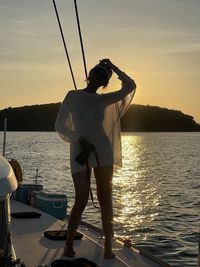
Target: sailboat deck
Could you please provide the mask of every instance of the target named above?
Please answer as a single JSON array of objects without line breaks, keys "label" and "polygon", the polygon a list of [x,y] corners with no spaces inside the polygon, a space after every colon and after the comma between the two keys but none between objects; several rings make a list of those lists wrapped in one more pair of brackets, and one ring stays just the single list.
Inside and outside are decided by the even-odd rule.
[{"label": "sailboat deck", "polygon": [[[16,255],[16,257],[26,264],[26,267],[31,267],[44,264],[49,265],[54,259],[65,258],[62,256],[64,244],[64,241],[56,241],[47,239],[43,234],[47,230],[66,230],[66,223],[32,207],[13,200],[11,202],[11,212],[24,212],[29,211],[38,212],[43,215],[39,218],[19,219],[11,218],[11,228],[12,240]],[[76,257],[83,257],[93,261],[101,267],[123,267],[127,266],[136,267],[149,267],[151,266],[156,267],[163,266],[140,254],[137,250],[124,247],[122,243],[117,241],[113,241],[113,248],[116,258],[111,260],[104,259],[103,252],[103,240],[99,237],[99,233],[82,225],[81,225],[79,230],[83,235],[83,239],[74,241],[74,246],[76,253]]]}]

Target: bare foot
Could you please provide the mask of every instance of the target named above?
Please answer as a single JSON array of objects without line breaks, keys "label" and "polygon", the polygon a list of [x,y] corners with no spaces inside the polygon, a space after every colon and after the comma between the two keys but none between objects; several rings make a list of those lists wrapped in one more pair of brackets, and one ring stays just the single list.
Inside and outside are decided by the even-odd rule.
[{"label": "bare foot", "polygon": [[109,252],[105,252],[104,254],[104,258],[107,259],[114,259],[116,257],[114,253],[111,251]]},{"label": "bare foot", "polygon": [[69,248],[65,246],[64,248],[63,255],[64,256],[72,258],[75,257],[75,252],[73,248],[71,247]]}]

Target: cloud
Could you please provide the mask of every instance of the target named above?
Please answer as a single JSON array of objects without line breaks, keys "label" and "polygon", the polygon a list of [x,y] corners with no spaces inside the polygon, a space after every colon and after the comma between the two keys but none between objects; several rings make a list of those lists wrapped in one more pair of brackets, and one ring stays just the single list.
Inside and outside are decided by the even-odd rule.
[{"label": "cloud", "polygon": [[150,38],[154,45],[154,51],[156,51],[156,53],[161,53],[165,54],[170,53],[183,53],[200,52],[200,33],[198,32],[181,31],[165,30],[160,30],[156,31],[151,31],[146,33],[146,35]]},{"label": "cloud", "polygon": [[165,47],[158,48],[156,51],[158,53],[166,54],[179,53],[187,53],[196,52],[200,52],[200,42],[198,43],[190,43],[186,44],[186,43],[169,44]]}]

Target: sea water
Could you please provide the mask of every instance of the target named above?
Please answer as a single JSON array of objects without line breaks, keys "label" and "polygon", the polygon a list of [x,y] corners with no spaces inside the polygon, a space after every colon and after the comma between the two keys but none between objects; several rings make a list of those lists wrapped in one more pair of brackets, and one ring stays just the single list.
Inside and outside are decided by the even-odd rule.
[{"label": "sea water", "polygon": [[[198,244],[198,236],[200,224],[200,133],[123,133],[122,140],[123,168],[114,173],[113,182],[114,227],[116,235],[125,238],[130,238],[133,245],[144,248],[173,266],[197,266]],[[55,132],[7,132],[6,159],[16,158],[20,163],[23,170],[24,181],[29,183],[35,181],[35,176],[38,171],[38,182],[43,184],[46,189],[56,192],[66,193],[68,197],[69,210],[73,203],[74,197],[74,189],[70,173],[69,154],[69,146],[62,141]],[[90,200],[82,219],[101,228],[100,210],[93,208]],[[3,136],[1,131],[0,136],[0,148],[2,151]],[[92,185],[95,198],[95,183],[93,178]]]}]

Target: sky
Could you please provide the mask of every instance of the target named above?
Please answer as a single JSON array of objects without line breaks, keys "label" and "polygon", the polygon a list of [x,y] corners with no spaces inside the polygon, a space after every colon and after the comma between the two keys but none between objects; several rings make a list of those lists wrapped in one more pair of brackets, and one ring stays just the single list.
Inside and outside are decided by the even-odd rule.
[{"label": "sky", "polygon": [[[200,0],[77,0],[83,40],[88,70],[94,66],[101,58],[110,58],[111,61],[135,80],[137,85],[137,91],[133,103],[145,105],[159,106],[171,109],[180,110],[184,113],[193,116],[196,122],[200,123]],[[37,104],[55,103],[62,101],[68,91],[74,89],[61,38],[52,2],[51,0],[0,0],[0,109]],[[57,6],[65,37],[67,46],[78,89],[86,86],[73,0],[56,0]],[[120,89],[120,82],[114,74],[108,87],[103,93]]]}]

